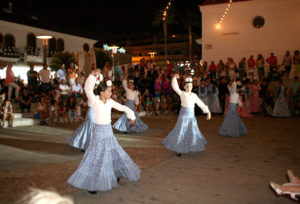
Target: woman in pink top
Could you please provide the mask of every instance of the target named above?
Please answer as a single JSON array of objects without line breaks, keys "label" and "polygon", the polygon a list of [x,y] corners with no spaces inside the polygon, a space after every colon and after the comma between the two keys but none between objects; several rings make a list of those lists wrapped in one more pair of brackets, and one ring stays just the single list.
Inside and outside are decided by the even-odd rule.
[{"label": "woman in pink top", "polygon": [[15,76],[12,70],[12,64],[8,64],[7,68],[6,73],[5,85],[8,86],[8,100],[11,101],[11,98],[12,88],[15,88],[15,99],[18,100],[18,97],[20,88],[15,82]]}]

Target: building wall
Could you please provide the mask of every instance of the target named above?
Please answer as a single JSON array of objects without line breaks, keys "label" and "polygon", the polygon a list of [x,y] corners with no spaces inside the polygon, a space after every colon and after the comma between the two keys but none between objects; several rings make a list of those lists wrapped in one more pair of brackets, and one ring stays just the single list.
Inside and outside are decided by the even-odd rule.
[{"label": "building wall", "polygon": [[[18,48],[23,49],[27,44],[27,36],[30,32],[31,33],[35,34],[36,36],[41,35],[50,35],[56,38],[56,40],[61,37],[64,41],[64,47],[66,51],[71,51],[75,52],[80,50],[84,43],[88,43],[91,49],[92,46],[98,41],[91,39],[85,38],[67,34],[52,31],[33,27],[19,24],[6,21],[0,20],[0,32],[4,37],[6,34],[10,34],[14,35],[16,48]],[[42,48],[42,40],[38,39],[36,41],[38,47]]]},{"label": "building wall", "polygon": [[[220,59],[226,60],[228,56],[233,58],[237,64],[243,56],[248,59],[252,53],[256,58],[258,53],[262,53],[266,59],[272,51],[278,57],[280,64],[286,51],[289,50],[292,55],[295,50],[300,49],[300,0],[251,0],[253,1],[237,2],[233,2],[220,30],[217,30],[215,26],[219,21],[227,6],[227,4],[219,4],[200,6],[200,10],[202,14],[202,59],[206,60],[210,63],[211,60],[217,61]],[[262,16],[265,20],[265,25],[261,28],[256,28],[251,24],[255,16]]]}]

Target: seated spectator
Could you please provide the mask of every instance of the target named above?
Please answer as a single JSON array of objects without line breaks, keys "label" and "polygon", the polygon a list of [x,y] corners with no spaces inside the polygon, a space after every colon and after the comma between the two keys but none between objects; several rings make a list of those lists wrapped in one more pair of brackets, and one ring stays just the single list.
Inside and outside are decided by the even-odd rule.
[{"label": "seated spectator", "polygon": [[149,114],[154,115],[154,111],[152,99],[151,101],[150,96],[147,96],[145,101],[144,104],[145,104],[144,108],[146,111],[146,113],[149,117]]},{"label": "seated spectator", "polygon": [[27,89],[23,89],[23,91],[21,93],[19,103],[22,113],[23,113],[26,108],[30,114],[31,110],[30,111],[31,107],[32,98],[29,94],[29,91]]},{"label": "seated spectator", "polygon": [[60,93],[62,100],[67,100],[68,96],[69,98],[70,91],[70,87],[67,85],[65,80],[61,80],[61,84],[59,85]]},{"label": "seated spectator", "polygon": [[58,118],[58,105],[57,101],[53,100],[51,100],[50,112],[51,124],[53,127],[55,124],[55,118]]},{"label": "seated spectator", "polygon": [[5,124],[5,123],[7,119],[10,127],[14,127],[13,123],[14,121],[14,117],[12,104],[9,102],[11,101],[5,100],[1,106],[0,115],[0,116],[2,120],[2,127],[4,128],[8,127]]},{"label": "seated spectator", "polygon": [[40,124],[43,125],[47,125],[46,118],[49,116],[48,105],[45,101],[45,97],[43,95],[35,104],[35,111],[34,116],[36,119],[40,119]]},{"label": "seated spectator", "polygon": [[82,115],[84,119],[84,115],[85,116],[87,111],[89,107],[88,108],[88,104],[87,100],[88,100],[86,96],[85,94],[81,100],[80,101],[80,105],[79,103],[81,111],[81,117]]},{"label": "seated spectator", "polygon": [[160,113],[162,114],[167,110],[169,109],[168,106],[167,100],[165,96],[163,95],[161,95],[161,100],[160,98],[161,103],[160,108]]},{"label": "seated spectator", "polygon": [[66,123],[65,119],[67,116],[68,123],[70,123],[70,118],[68,112],[67,101],[61,100],[59,104],[58,115],[58,120],[57,118],[58,122],[60,117],[64,118],[63,119],[63,122]]},{"label": "seated spectator", "polygon": [[77,78],[76,77],[74,86],[72,86],[72,92],[75,94],[76,98],[81,98],[83,95],[84,94],[82,86],[79,82],[79,78]]},{"label": "seated spectator", "polygon": [[76,119],[77,115],[77,104],[75,94],[72,94],[69,98],[68,100],[67,107],[70,118],[74,120],[71,121],[74,123]]}]

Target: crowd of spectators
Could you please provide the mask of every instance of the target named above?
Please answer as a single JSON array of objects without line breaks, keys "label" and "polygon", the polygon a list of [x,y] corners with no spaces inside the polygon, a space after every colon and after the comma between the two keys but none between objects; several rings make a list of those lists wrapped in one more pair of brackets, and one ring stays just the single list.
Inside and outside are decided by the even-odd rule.
[{"label": "crowd of spectators", "polygon": [[[151,115],[178,113],[180,106],[180,99],[172,90],[171,83],[173,72],[179,72],[181,77],[178,81],[180,86],[187,75],[193,75],[193,90],[211,110],[215,114],[225,114],[233,77],[237,79],[239,87],[241,100],[244,104],[238,111],[242,117],[252,117],[254,113],[262,113],[276,117],[286,117],[290,115],[274,114],[274,110],[281,109],[281,105],[275,108],[277,100],[283,97],[287,105],[291,115],[299,115],[300,99],[300,83],[298,77],[300,73],[300,62],[299,51],[295,51],[292,57],[288,51],[281,64],[277,62],[277,58],[272,52],[266,60],[260,53],[255,60],[253,54],[247,59],[243,57],[237,65],[231,57],[224,63],[221,59],[218,64],[213,63],[193,64],[189,67],[178,68],[175,64],[168,62],[167,66],[161,67],[156,65],[155,61],[142,59],[139,63],[124,65],[118,63],[113,67],[107,61],[101,71],[105,79],[113,80],[112,98],[120,103],[125,104],[126,96],[122,83],[126,76],[134,81],[135,88],[139,91],[140,104],[136,106],[136,110]],[[83,120],[88,107],[87,99],[83,90],[85,79],[89,73],[79,73],[75,65],[72,63],[68,65],[63,65],[52,77],[48,66],[44,63],[42,71],[36,72],[32,64],[27,74],[28,78],[28,84],[17,82],[11,68],[12,64],[8,64],[6,80],[2,80],[1,93],[7,94],[7,103],[18,103],[22,112],[27,111],[33,113],[35,118],[40,119],[41,123],[54,125],[59,122],[68,123]],[[195,109],[196,114],[201,114],[201,110]],[[2,108],[2,115],[8,116],[8,111],[5,115]]]}]

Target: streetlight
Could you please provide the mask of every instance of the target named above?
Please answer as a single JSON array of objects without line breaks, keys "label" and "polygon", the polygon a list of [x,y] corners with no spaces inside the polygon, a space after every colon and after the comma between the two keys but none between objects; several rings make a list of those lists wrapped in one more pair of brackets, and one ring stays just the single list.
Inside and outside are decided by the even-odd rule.
[{"label": "streetlight", "polygon": [[126,51],[123,47],[119,48],[119,46],[113,45],[114,46],[109,46],[106,44],[104,44],[103,47],[104,50],[109,51],[111,50],[112,52],[112,56],[113,70],[114,68],[114,54],[118,53],[116,52],[125,53]]},{"label": "streetlight", "polygon": [[44,63],[47,63],[46,55],[47,53],[48,40],[52,38],[52,36],[46,35],[41,35],[36,37],[39,39],[42,39],[43,47],[43,59]]},{"label": "streetlight", "polygon": [[157,55],[157,52],[156,52],[151,52],[147,53],[150,54],[151,59],[154,59],[156,53]]}]

